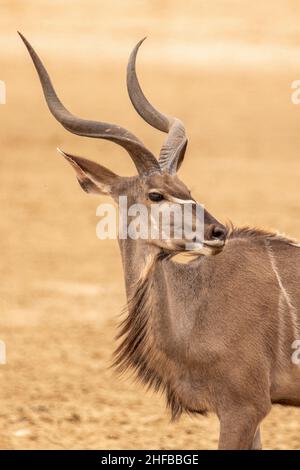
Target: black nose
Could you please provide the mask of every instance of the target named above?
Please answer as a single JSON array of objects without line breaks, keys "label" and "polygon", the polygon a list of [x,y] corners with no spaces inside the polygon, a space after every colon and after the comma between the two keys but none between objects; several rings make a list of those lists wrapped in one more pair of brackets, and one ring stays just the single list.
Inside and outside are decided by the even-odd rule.
[{"label": "black nose", "polygon": [[220,225],[213,225],[211,231],[211,239],[218,240],[222,241],[226,239],[227,233],[227,231],[225,227]]}]

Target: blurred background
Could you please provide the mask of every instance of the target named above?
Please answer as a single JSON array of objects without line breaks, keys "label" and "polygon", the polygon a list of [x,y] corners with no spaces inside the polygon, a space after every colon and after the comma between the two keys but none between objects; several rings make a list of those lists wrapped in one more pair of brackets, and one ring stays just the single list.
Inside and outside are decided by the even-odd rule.
[{"label": "blurred background", "polygon": [[[300,6],[298,0],[256,1],[213,0],[173,1],[31,0],[0,0],[0,77],[7,85],[7,104],[0,106],[1,177],[0,192],[1,263],[0,268],[0,337],[7,345],[7,365],[0,365],[0,449],[137,449],[211,449],[217,447],[218,423],[214,416],[194,418],[184,417],[177,424],[171,424],[162,398],[144,390],[129,378],[120,378],[109,368],[119,314],[125,302],[122,271],[117,242],[96,239],[96,206],[106,198],[94,198],[83,193],[66,162],[56,153],[56,147],[93,159],[124,175],[134,174],[133,165],[124,151],[112,143],[81,138],[67,133],[52,117],[47,109],[33,65],[16,31],[20,30],[32,43],[46,64],[62,101],[77,115],[120,124],[134,132],[157,154],[164,137],[141,120],[129,102],[125,82],[126,63],[131,49],[141,37],[148,36],[138,56],[138,73],[147,98],[163,112],[180,117],[185,123],[190,141],[180,176],[191,188],[195,197],[219,220],[274,228],[300,239],[300,107],[291,103],[291,83],[300,77]],[[300,449],[300,409],[275,407],[262,426],[264,447],[274,449]]]}]

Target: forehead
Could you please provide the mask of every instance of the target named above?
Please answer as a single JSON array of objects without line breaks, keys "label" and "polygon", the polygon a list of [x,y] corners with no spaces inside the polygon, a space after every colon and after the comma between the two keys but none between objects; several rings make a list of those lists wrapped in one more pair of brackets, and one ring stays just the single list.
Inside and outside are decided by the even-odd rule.
[{"label": "forehead", "polygon": [[185,199],[191,197],[190,192],[186,185],[175,175],[170,175],[166,173],[161,174],[157,174],[149,176],[145,181],[146,189],[148,190],[155,189],[160,191],[163,193],[176,197]]}]

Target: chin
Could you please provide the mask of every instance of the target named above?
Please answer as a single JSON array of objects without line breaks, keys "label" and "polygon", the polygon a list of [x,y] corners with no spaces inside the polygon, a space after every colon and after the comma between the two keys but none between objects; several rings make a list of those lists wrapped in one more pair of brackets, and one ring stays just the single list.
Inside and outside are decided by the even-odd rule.
[{"label": "chin", "polygon": [[215,240],[210,241],[202,243],[192,242],[187,242],[170,240],[163,244],[159,245],[163,253],[167,256],[173,257],[179,255],[183,255],[195,257],[200,256],[214,256],[219,254],[223,249],[226,243]]}]

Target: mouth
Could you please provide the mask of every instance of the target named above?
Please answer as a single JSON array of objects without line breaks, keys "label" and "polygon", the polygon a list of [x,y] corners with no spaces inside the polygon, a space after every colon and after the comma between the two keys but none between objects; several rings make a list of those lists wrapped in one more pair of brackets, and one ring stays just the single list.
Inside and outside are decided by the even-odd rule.
[{"label": "mouth", "polygon": [[223,250],[226,241],[224,240],[205,240],[202,242],[194,242],[186,245],[185,249],[186,249],[187,253],[191,253],[193,255],[197,255],[197,254],[201,255],[210,256],[215,255],[219,253]]},{"label": "mouth", "polygon": [[226,240],[206,240],[202,242],[189,242],[191,243],[184,242],[172,244],[174,246],[164,247],[164,252],[171,256],[175,256],[179,254],[190,256],[212,256],[216,255],[222,251],[225,245]]},{"label": "mouth", "polygon": [[203,246],[208,247],[219,249],[222,249],[225,245],[226,240],[206,240],[203,242]]}]

